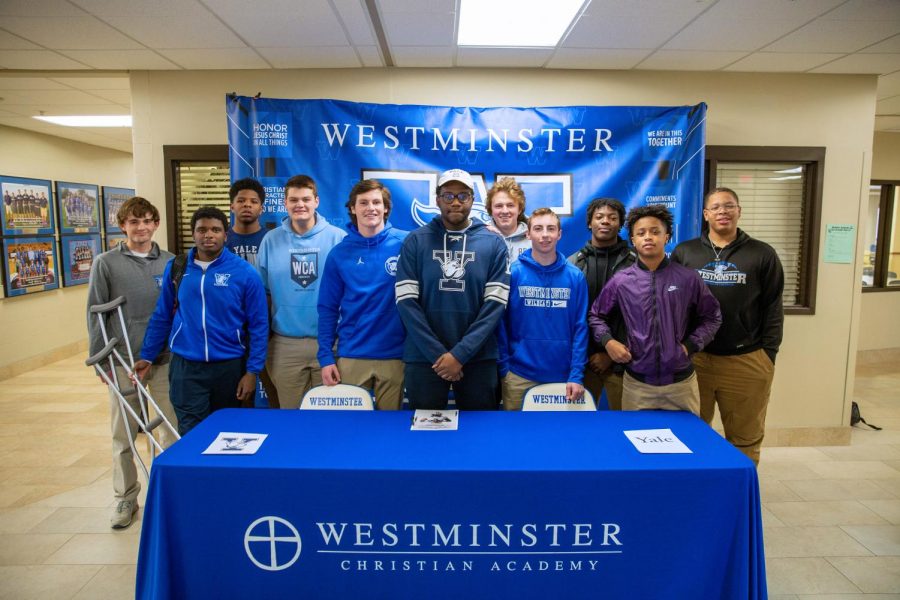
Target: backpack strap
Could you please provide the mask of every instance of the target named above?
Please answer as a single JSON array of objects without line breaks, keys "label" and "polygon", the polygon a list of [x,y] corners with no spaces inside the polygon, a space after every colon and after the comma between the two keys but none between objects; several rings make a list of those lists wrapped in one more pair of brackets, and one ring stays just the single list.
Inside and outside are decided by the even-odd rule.
[{"label": "backpack strap", "polygon": [[170,276],[174,289],[174,294],[173,315],[178,307],[178,295],[180,284],[186,270],[188,254],[183,253],[177,255],[173,260],[170,272]]}]

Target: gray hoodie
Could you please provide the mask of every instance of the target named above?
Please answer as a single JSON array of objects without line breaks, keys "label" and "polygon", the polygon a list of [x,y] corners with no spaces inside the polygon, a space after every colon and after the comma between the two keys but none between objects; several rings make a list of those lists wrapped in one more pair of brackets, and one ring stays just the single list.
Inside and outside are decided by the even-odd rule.
[{"label": "gray hoodie", "polygon": [[[160,249],[155,242],[146,258],[135,256],[123,242],[114,248],[98,256],[92,266],[89,285],[87,306],[104,304],[124,295],[126,302],[122,306],[132,351],[137,361],[147,325],[156,305],[162,283],[165,266],[175,255]],[[102,349],[104,345],[97,317],[88,312],[89,354],[93,355]],[[118,349],[125,360],[129,358],[122,336],[121,327],[116,312],[107,313],[106,326],[108,336],[120,338]]]},{"label": "gray hoodie", "polygon": [[508,255],[510,264],[516,262],[521,254],[527,250],[531,249],[531,242],[527,237],[527,225],[523,222],[519,222],[515,231],[510,236],[502,236],[507,247]]}]

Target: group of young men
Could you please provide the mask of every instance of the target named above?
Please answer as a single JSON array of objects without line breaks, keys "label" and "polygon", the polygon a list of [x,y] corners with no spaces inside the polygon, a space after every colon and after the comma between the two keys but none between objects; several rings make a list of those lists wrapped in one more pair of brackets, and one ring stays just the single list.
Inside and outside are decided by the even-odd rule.
[{"label": "group of young men", "polygon": [[[565,382],[567,399],[579,400],[587,388],[597,399],[605,388],[610,409],[686,409],[711,421],[718,402],[727,438],[757,462],[775,356],[781,339],[783,273],[774,249],[737,229],[740,207],[736,193],[720,187],[705,198],[704,217],[710,232],[678,246],[670,259],[664,252],[672,232],[672,215],[662,206],[642,206],[627,213],[619,200],[599,197],[587,209],[588,244],[567,259],[556,250],[563,233],[558,215],[542,207],[526,218],[524,192],[512,178],[499,179],[486,196],[489,225],[470,218],[476,188],[469,173],[454,168],[439,175],[435,196],[441,214],[412,233],[395,230],[389,220],[392,207],[390,191],[377,180],[360,180],[349,193],[347,231],[333,226],[317,210],[320,201],[315,181],[306,175],[293,176],[284,186],[285,217],[279,227],[267,231],[259,223],[266,190],[253,178],[236,181],[230,191],[233,226],[223,211],[210,207],[199,208],[190,221],[196,247],[176,259],[152,242],[160,214],[147,200],[135,197],[124,203],[117,216],[127,241],[96,259],[91,274],[89,306],[124,296],[131,346],[139,351],[135,371],[183,435],[217,408],[238,406],[251,400],[261,375],[272,405],[294,409],[312,386],[350,383],[373,390],[378,409],[399,409],[405,392],[411,408],[446,408],[450,392],[461,410],[517,409],[526,389],[538,383]],[[127,527],[133,518],[139,486],[123,422],[111,393],[116,503],[112,527]],[[89,320],[92,354],[103,347],[98,326]],[[631,245],[618,236],[625,225]],[[111,321],[111,335],[122,335]]]}]

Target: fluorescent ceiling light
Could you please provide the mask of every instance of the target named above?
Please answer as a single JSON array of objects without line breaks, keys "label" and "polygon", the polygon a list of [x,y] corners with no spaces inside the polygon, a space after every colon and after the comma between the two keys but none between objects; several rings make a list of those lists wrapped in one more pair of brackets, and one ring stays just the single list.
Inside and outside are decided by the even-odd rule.
[{"label": "fluorescent ceiling light", "polygon": [[798,167],[781,170],[777,170],[773,172],[777,173],[801,173],[803,168],[802,166],[796,166]]},{"label": "fluorescent ceiling light", "polygon": [[802,179],[802,175],[797,175],[795,176],[791,176],[773,177],[767,178],[770,180],[776,181],[793,180]]},{"label": "fluorescent ceiling light", "polygon": [[586,0],[461,0],[457,43],[461,46],[526,47],[555,47],[569,27]]},{"label": "fluorescent ceiling light", "polygon": [[36,116],[33,118],[46,122],[59,125],[73,127],[132,127],[132,119],[131,115],[84,115],[82,116]]}]

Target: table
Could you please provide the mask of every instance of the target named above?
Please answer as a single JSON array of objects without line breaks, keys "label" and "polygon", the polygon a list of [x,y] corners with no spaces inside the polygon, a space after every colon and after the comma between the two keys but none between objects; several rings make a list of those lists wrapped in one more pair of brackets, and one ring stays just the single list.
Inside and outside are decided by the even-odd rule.
[{"label": "table", "polygon": [[[136,587],[137,598],[666,598],[767,598],[758,479],[752,463],[694,415],[674,412],[514,413],[495,412],[461,413],[458,431],[410,431],[411,412],[232,410],[217,411],[154,462],[143,519]],[[640,455],[622,430],[670,428],[694,453]],[[269,434],[256,455],[230,456],[200,454],[221,431]]]}]

